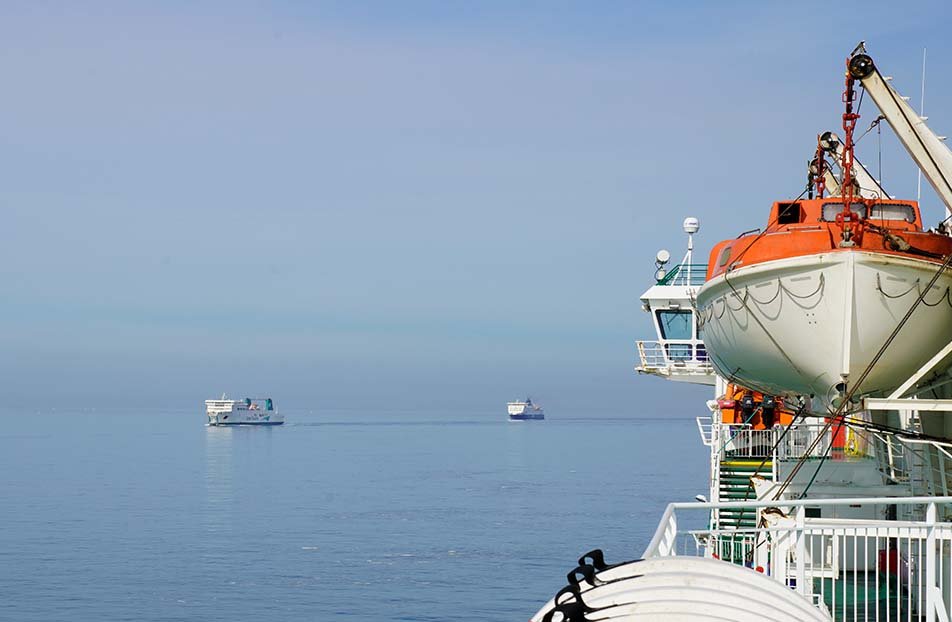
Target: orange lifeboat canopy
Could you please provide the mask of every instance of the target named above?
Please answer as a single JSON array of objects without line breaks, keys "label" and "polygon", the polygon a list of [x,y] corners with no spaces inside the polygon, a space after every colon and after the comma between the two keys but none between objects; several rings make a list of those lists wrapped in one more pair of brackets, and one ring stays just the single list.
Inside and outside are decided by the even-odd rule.
[{"label": "orange lifeboat canopy", "polygon": [[859,250],[934,259],[939,264],[943,256],[952,252],[952,237],[924,231],[917,202],[888,199],[884,200],[856,200],[850,210],[862,219],[855,226],[861,231],[851,247],[842,245],[842,227],[835,219],[843,210],[843,201],[838,197],[773,203],[768,224],[763,232],[751,232],[734,239],[722,241],[713,247],[708,265],[707,280],[734,268],[774,260],[820,253]]}]

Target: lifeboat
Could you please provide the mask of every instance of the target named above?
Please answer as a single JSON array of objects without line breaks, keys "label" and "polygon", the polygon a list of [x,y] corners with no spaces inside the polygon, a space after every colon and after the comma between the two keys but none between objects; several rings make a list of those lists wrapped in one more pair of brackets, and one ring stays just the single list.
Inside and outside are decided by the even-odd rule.
[{"label": "lifeboat", "polygon": [[844,203],[839,197],[774,203],[765,231],[721,242],[712,248],[706,281],[697,294],[699,323],[710,361],[724,378],[765,393],[810,396],[826,401],[846,392],[866,373],[856,395],[879,394],[896,388],[952,339],[952,273],[943,270],[890,343],[881,362],[866,370],[952,251],[952,237],[924,231],[917,202],[880,199],[854,200],[850,207],[849,244],[844,244]]},{"label": "lifeboat", "polygon": [[[712,250],[705,284],[697,291],[698,322],[711,364],[727,380],[767,394],[810,396],[827,405],[841,403],[843,397],[877,396],[900,386],[952,340],[952,271],[948,270],[952,252],[952,240],[945,231],[924,231],[918,202],[891,199],[877,186],[872,194],[861,187],[864,170],[855,160],[853,133],[860,115],[853,109],[856,82],[862,83],[952,214],[952,154],[878,72],[860,44],[848,60],[845,83],[842,145],[829,132],[818,137],[816,156],[811,164],[805,199],[774,203],[765,230],[718,243]],[[824,196],[830,169],[826,156],[841,169],[836,196]]]}]

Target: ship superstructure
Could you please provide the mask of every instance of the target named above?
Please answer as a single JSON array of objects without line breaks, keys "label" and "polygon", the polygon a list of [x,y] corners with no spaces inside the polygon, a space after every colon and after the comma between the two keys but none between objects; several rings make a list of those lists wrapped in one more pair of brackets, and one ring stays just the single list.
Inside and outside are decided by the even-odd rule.
[{"label": "ship superstructure", "polygon": [[[569,574],[569,582],[532,621],[629,620],[950,620],[952,613],[952,260],[948,218],[952,211],[952,153],[880,73],[861,45],[847,59],[843,141],[830,131],[819,136],[804,196],[774,203],[764,229],[714,245],[707,265],[692,264],[694,218],[686,222],[690,248],[681,264],[668,269],[669,253],[658,253],[656,283],[641,296],[644,309],[651,314],[658,339],[638,342],[639,373],[714,386],[705,414],[696,417],[701,438],[710,453],[710,489],[706,502],[670,504],[641,560],[608,565],[600,550],[585,554]],[[855,87],[864,88],[946,205],[946,220],[927,230],[917,202],[891,198],[854,157],[853,131],[857,119]],[[772,600],[769,612],[760,606],[758,593]],[[785,590],[763,587],[765,580]]]},{"label": "ship superstructure", "polygon": [[699,334],[698,318],[693,308],[698,288],[704,283],[707,269],[706,263],[693,263],[693,235],[699,231],[700,223],[696,218],[690,217],[684,220],[683,228],[688,237],[688,248],[681,262],[672,268],[667,265],[670,260],[670,253],[665,250],[659,251],[656,257],[656,283],[640,297],[643,309],[650,314],[658,339],[638,341],[637,346],[641,364],[636,368],[639,373],[649,374],[680,382],[710,385],[715,384],[715,376],[704,343]]}]

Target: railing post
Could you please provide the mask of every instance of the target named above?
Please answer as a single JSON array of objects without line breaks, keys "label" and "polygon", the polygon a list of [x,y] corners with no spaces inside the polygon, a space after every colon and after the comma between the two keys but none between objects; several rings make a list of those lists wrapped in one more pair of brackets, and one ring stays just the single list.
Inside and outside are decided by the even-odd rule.
[{"label": "railing post", "polygon": [[[805,510],[803,505],[796,508],[796,573],[797,591],[803,595],[807,595],[806,584],[805,569],[806,547],[804,531],[805,523]],[[812,585],[810,591],[812,593]]]},{"label": "railing post", "polygon": [[936,446],[937,452],[936,452],[939,463],[940,470],[941,492],[942,496],[947,496],[949,492],[948,486],[948,482],[946,473],[944,451],[938,446]]},{"label": "railing post", "polygon": [[669,519],[666,531],[667,538],[663,549],[660,554],[663,556],[676,556],[677,524],[676,512],[672,512]]},{"label": "railing post", "polygon": [[778,443],[780,431],[780,428],[775,426],[772,428],[771,441],[772,452],[770,457],[771,461],[771,475],[774,482],[778,482],[778,454],[779,450]]},{"label": "railing post", "polygon": [[930,502],[927,507],[926,516],[927,533],[926,548],[926,622],[935,622],[936,606],[937,604],[935,596],[936,589],[936,559],[937,555],[936,546],[936,526],[937,510],[935,502]]}]

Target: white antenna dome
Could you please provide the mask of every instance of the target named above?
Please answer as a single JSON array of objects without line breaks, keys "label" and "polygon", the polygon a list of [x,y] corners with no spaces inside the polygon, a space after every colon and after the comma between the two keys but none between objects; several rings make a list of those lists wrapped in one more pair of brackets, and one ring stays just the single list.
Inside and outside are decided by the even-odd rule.
[{"label": "white antenna dome", "polygon": [[689,217],[684,220],[683,224],[683,228],[685,233],[692,234],[696,233],[699,229],[700,225],[698,219],[694,217]]},{"label": "white antenna dome", "polygon": [[656,256],[656,262],[660,265],[667,263],[670,259],[670,254],[667,250],[663,249],[659,250]]}]

